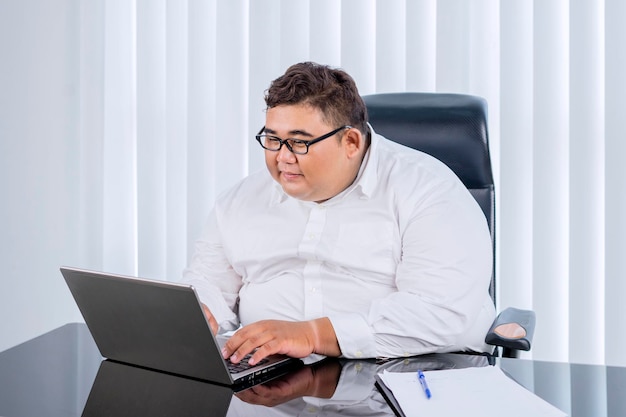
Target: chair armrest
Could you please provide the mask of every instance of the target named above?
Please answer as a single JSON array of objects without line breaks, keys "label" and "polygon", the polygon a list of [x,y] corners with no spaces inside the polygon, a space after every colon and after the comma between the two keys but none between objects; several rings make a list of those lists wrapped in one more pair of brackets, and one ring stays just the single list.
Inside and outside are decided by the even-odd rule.
[{"label": "chair armrest", "polygon": [[494,321],[486,336],[485,341],[488,344],[514,350],[522,350],[526,351],[530,350],[536,322],[535,312],[530,310],[523,310],[510,307],[501,312]]}]

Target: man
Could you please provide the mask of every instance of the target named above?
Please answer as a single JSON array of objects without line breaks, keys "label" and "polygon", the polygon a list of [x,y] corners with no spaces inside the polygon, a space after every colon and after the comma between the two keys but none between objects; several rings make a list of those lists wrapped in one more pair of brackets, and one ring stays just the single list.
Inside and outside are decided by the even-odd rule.
[{"label": "man", "polygon": [[488,292],[492,262],[491,242],[485,216],[461,182],[443,163],[423,153],[403,147],[376,134],[367,123],[367,111],[352,78],[343,71],[312,63],[302,63],[291,66],[284,75],[273,81],[266,93],[266,122],[256,138],[264,150],[267,170],[251,174],[217,199],[190,265],[184,272],[184,280],[196,287],[213,331],[239,329],[224,347],[223,356],[236,363],[255,350],[251,364],[274,352],[302,358],[312,353],[350,358],[373,357],[397,357],[435,352],[487,349],[483,339],[496,313]]}]

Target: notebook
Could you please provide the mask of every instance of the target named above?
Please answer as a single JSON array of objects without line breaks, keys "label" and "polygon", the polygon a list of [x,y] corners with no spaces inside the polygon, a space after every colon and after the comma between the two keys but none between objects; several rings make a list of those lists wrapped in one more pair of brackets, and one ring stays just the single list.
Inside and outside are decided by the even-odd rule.
[{"label": "notebook", "polygon": [[60,267],[61,272],[102,356],[113,361],[241,388],[258,383],[282,374],[303,363],[299,360],[281,355],[273,355],[252,367],[240,367],[230,370],[231,362],[222,358],[220,348],[226,339],[218,340],[211,331],[194,288],[190,285],[132,277],[68,267]]}]

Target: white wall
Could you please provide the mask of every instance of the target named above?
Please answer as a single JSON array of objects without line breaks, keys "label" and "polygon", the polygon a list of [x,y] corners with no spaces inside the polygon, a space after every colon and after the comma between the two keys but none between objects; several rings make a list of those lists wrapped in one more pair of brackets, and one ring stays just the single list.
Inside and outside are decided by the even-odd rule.
[{"label": "white wall", "polygon": [[58,270],[61,263],[73,264],[86,250],[79,234],[79,180],[78,95],[77,2],[66,0],[47,1],[33,0],[0,0],[0,315],[0,351],[65,323],[79,320],[80,316]]}]

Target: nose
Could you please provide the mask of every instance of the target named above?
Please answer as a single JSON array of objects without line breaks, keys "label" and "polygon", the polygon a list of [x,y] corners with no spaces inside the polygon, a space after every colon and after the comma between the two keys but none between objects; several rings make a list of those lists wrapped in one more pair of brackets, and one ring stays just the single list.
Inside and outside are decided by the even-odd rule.
[{"label": "nose", "polygon": [[285,144],[283,144],[283,145],[279,150],[277,153],[276,160],[279,162],[289,163],[293,163],[296,162],[296,158],[294,153],[291,152]]}]

